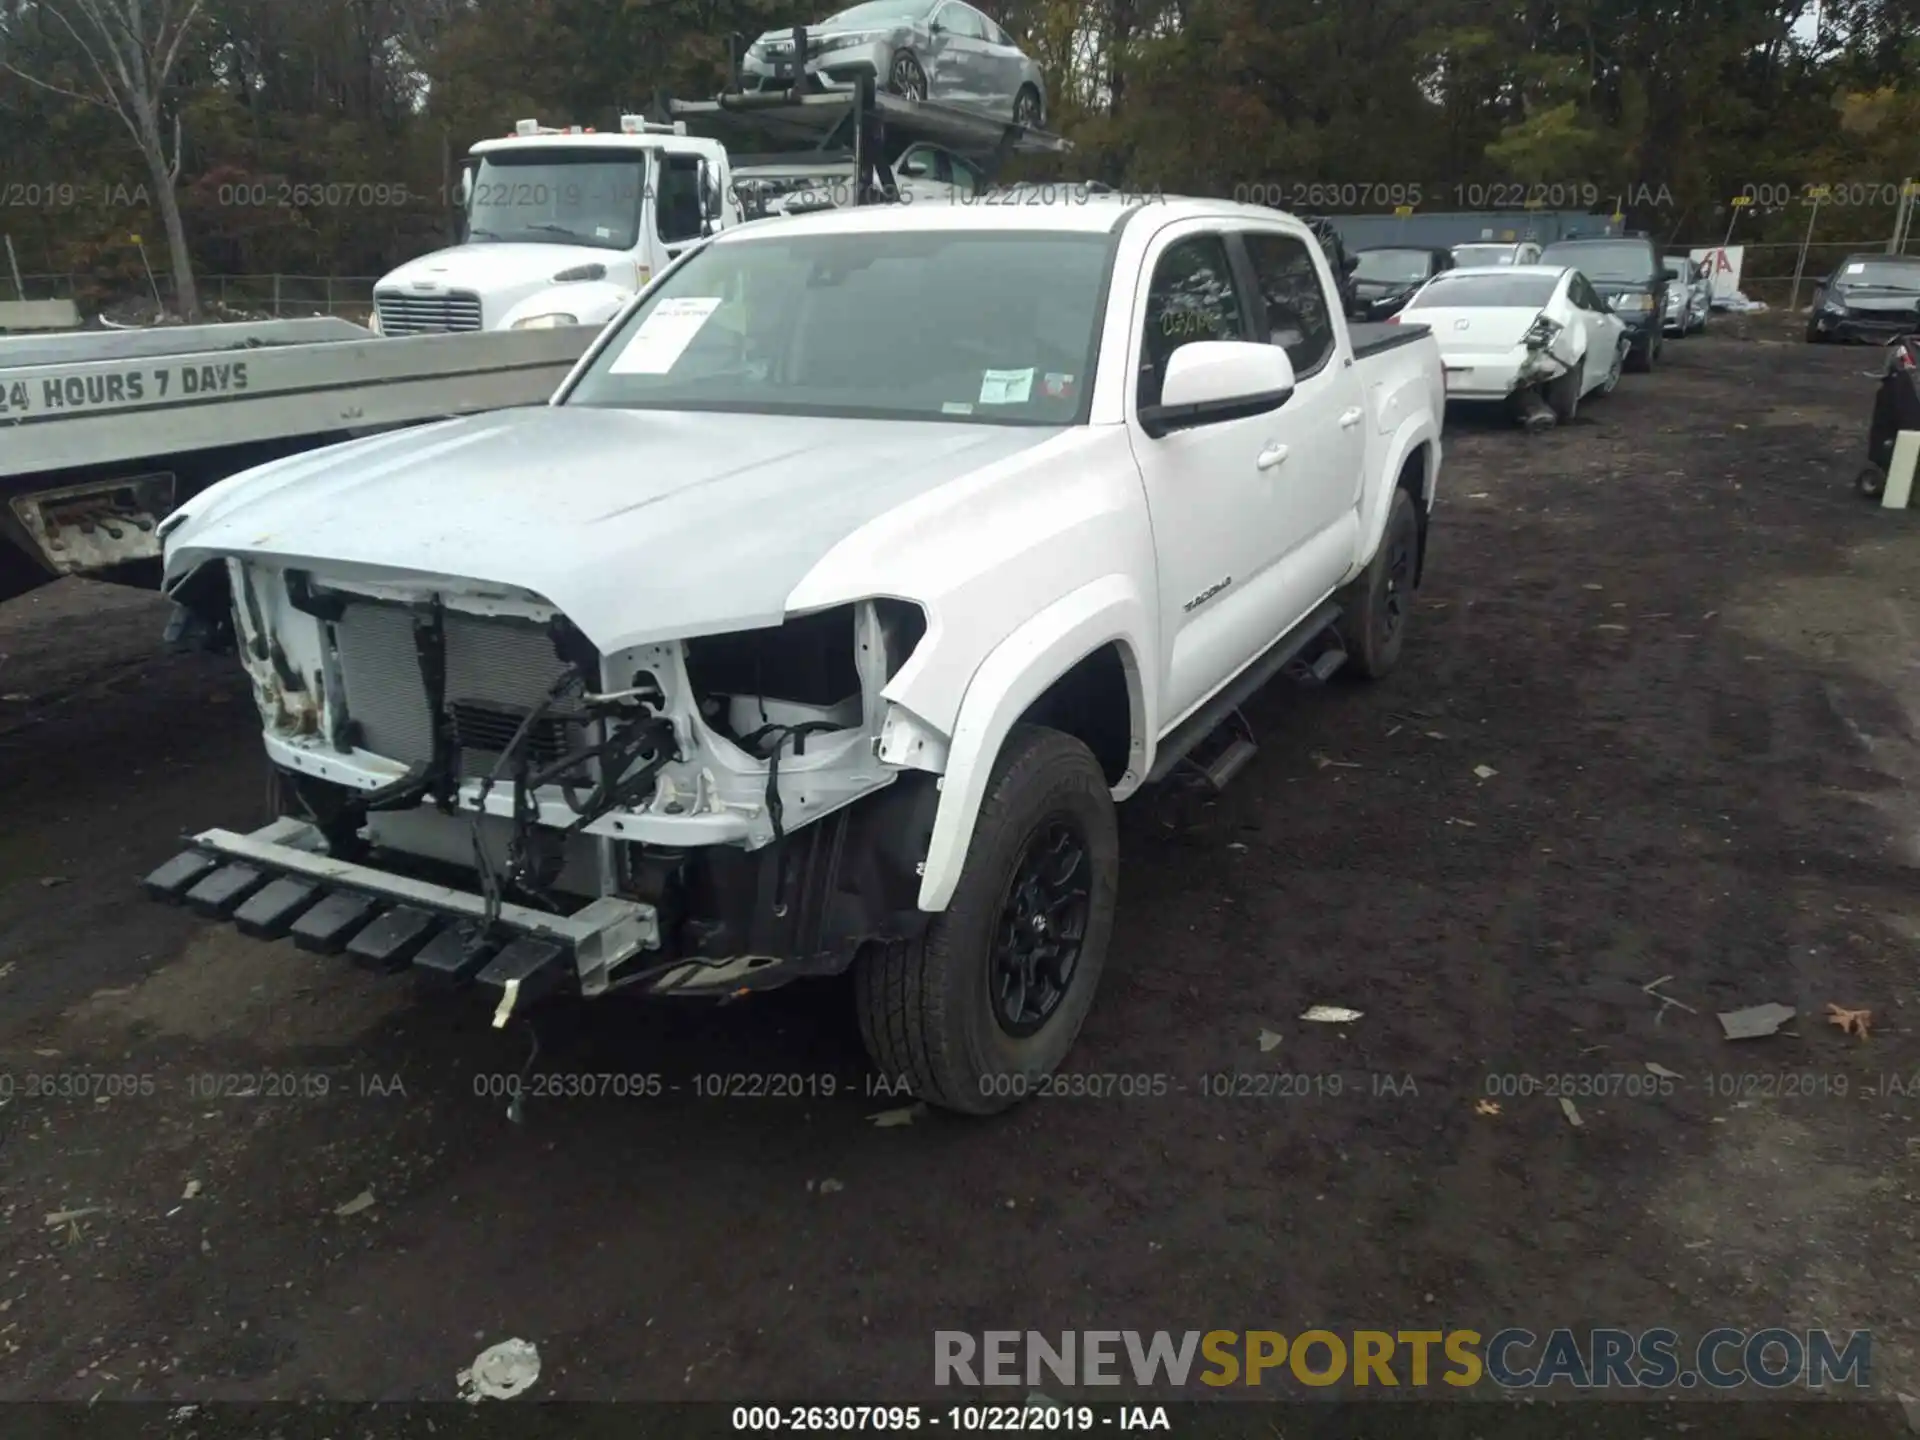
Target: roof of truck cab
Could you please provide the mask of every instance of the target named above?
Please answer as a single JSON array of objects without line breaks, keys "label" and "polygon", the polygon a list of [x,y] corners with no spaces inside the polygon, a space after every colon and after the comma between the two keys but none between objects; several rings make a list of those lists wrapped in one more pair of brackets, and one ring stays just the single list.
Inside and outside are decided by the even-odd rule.
[{"label": "roof of truck cab", "polygon": [[1297,216],[1268,208],[1225,201],[1121,192],[1088,192],[1071,183],[1022,187],[1041,194],[1039,202],[997,197],[975,201],[886,204],[820,210],[796,216],[762,220],[720,232],[714,243],[737,243],[765,234],[855,234],[891,231],[1022,231],[1047,230],[1071,233],[1106,233],[1131,214],[1150,214],[1164,221],[1208,219],[1248,223],[1270,223],[1277,219],[1305,225]]},{"label": "roof of truck cab", "polygon": [[657,132],[630,134],[614,130],[595,133],[552,133],[527,136],[509,135],[477,141],[470,148],[469,155],[477,155],[522,150],[600,148],[617,150],[679,148],[718,151],[722,148],[717,141],[690,135],[677,135]]}]

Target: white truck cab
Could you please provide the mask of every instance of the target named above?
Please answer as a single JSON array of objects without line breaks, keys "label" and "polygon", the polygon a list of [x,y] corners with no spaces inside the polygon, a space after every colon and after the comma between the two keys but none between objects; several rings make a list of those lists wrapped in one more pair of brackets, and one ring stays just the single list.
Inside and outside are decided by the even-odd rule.
[{"label": "white truck cab", "polygon": [[577,126],[557,128],[522,119],[510,136],[478,142],[471,148],[461,183],[466,240],[407,263],[376,282],[373,327],[386,335],[567,326],[603,322],[690,244],[742,219],[725,149],[718,141],[686,135],[684,123],[658,124],[628,114],[615,134]]}]

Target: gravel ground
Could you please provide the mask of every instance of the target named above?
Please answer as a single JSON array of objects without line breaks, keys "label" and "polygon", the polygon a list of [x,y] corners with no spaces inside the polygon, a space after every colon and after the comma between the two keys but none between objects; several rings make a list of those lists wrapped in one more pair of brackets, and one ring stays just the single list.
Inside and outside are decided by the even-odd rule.
[{"label": "gravel ground", "polygon": [[[539,1394],[564,1399],[931,1398],[933,1330],[1675,1327],[1871,1329],[1875,1392],[1920,1391],[1913,1253],[1920,1156],[1920,870],[1920,513],[1890,514],[1855,498],[1875,356],[1786,343],[1786,329],[1721,325],[1543,437],[1472,417],[1452,421],[1430,566],[1403,668],[1382,685],[1270,690],[1250,710],[1262,753],[1223,796],[1167,793],[1124,806],[1122,911],[1103,994],[1069,1064],[1077,1073],[1169,1077],[1166,1095],[1045,1098],[987,1123],[931,1115],[883,1128],[842,987],[797,988],[721,1009],[604,1001],[555,1016],[539,1066],[547,1076],[662,1075],[661,1096],[535,1099],[520,1127],[486,1091],[525,1062],[524,1041],[489,1029],[485,1008],[217,928],[139,898],[134,883],[191,828],[259,823],[265,792],[252,708],[232,661],[157,654],[161,606],[138,593],[63,584],[0,609],[0,1219],[0,1398],[443,1399],[484,1343],[525,1336],[542,1352]],[[702,1099],[696,1075],[803,1075],[806,1098]],[[1732,1044],[1714,1013],[1772,1000],[1800,1012],[1780,1036]],[[1238,1099],[1202,1093],[1218,1071],[1302,1077]],[[1579,1077],[1578,1123],[1523,1078]],[[1829,1003],[1873,1010],[1869,1040],[1824,1023]],[[1364,1012],[1344,1027],[1298,1021],[1317,1002]],[[1670,1095],[1631,1095],[1652,1063],[1677,1075]]]}]

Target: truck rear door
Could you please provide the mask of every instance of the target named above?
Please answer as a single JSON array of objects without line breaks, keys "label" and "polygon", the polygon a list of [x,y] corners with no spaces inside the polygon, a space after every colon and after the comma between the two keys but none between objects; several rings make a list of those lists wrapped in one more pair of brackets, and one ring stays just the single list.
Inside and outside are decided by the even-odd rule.
[{"label": "truck rear door", "polygon": [[1288,460],[1277,470],[1274,502],[1281,512],[1279,526],[1298,548],[1281,559],[1298,570],[1298,584],[1316,600],[1337,586],[1349,565],[1358,534],[1368,432],[1362,376],[1343,341],[1330,274],[1323,274],[1316,245],[1280,227],[1264,228],[1255,223],[1237,232],[1250,288],[1256,299],[1256,337],[1286,349],[1296,371],[1296,391],[1284,408],[1292,435]]}]

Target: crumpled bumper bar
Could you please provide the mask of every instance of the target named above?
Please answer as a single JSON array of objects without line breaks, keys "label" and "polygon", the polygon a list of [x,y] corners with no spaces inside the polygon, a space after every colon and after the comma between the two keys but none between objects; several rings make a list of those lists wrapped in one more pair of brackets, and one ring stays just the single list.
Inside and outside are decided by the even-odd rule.
[{"label": "crumpled bumper bar", "polygon": [[486,897],[331,857],[317,828],[298,819],[282,819],[248,835],[215,828],[193,838],[192,846],[145,877],[144,889],[156,899],[183,904],[210,918],[232,921],[243,933],[266,941],[290,937],[303,949],[328,954],[345,953],[358,962],[383,971],[410,967],[453,980],[470,980],[529,1000],[574,982],[588,995],[605,988],[609,970],[659,942],[657,914],[649,904],[601,897],[567,916],[501,903],[492,938],[481,948],[468,945],[487,917]]}]

